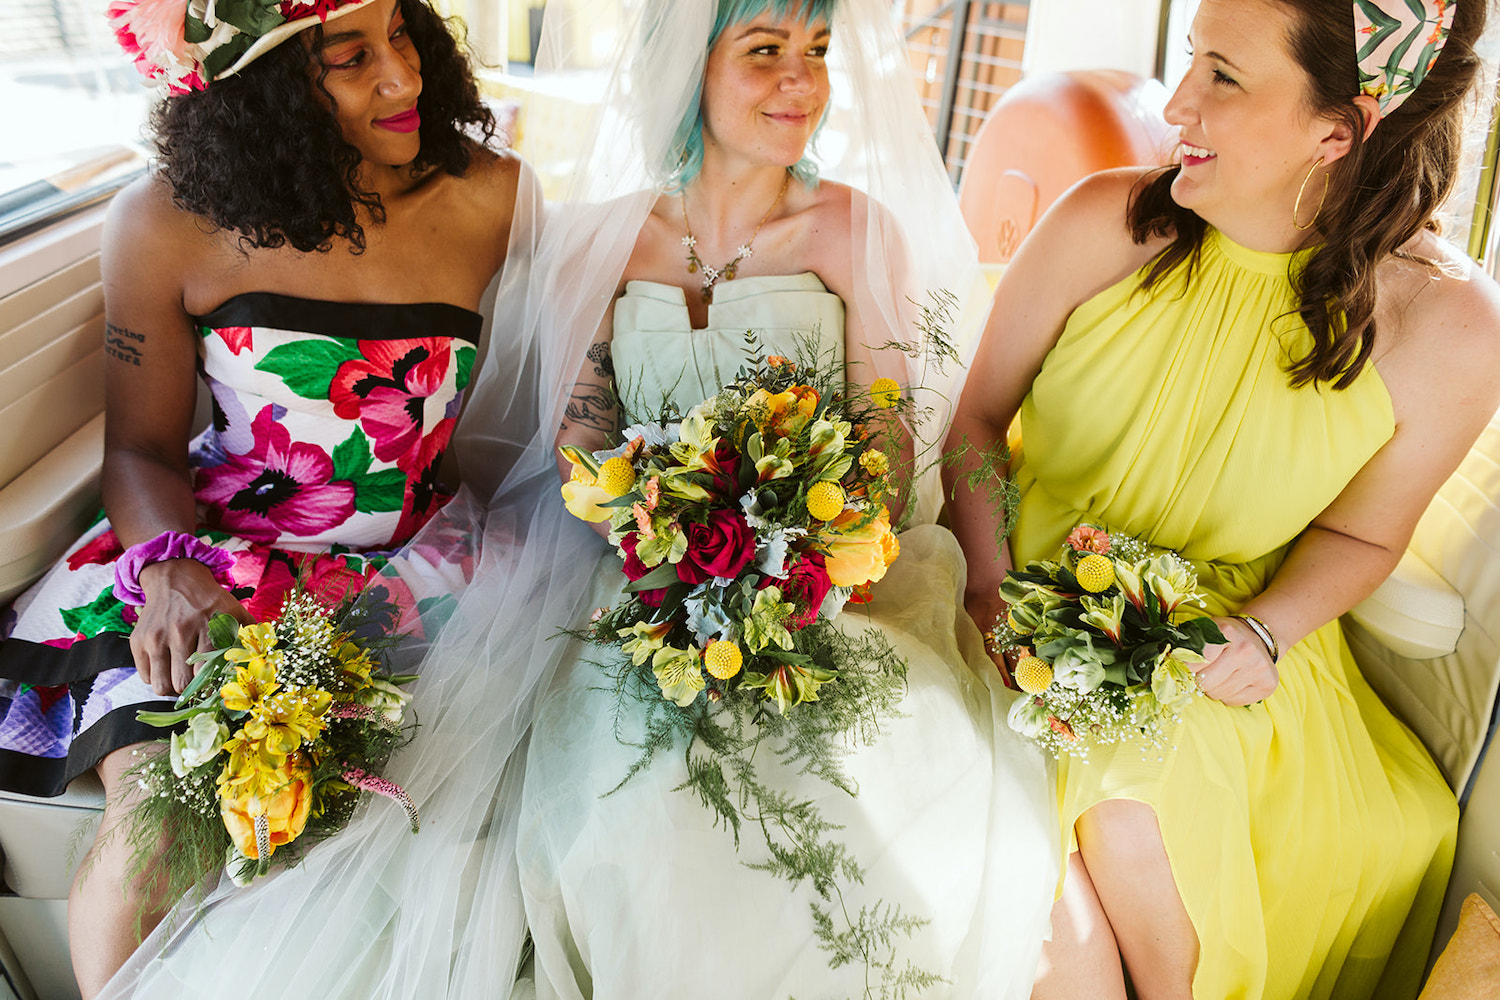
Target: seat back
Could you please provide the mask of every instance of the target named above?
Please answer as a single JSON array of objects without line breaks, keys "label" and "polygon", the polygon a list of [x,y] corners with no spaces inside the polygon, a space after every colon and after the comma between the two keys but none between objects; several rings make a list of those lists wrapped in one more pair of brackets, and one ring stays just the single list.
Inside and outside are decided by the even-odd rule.
[{"label": "seat back", "polygon": [[98,508],[97,475],[102,456],[103,424],[103,293],[99,269],[99,245],[105,211],[101,206],[0,249],[0,425],[12,429],[0,451],[0,605],[11,598],[49,566],[78,535]]},{"label": "seat back", "polygon": [[1500,417],[1490,423],[1459,467],[1439,491],[1416,527],[1409,550],[1463,597],[1463,630],[1451,654],[1414,660],[1375,640],[1367,627],[1344,619],[1349,644],[1367,680],[1395,714],[1421,738],[1456,792],[1462,795],[1470,784],[1489,739],[1497,692],[1500,688]]},{"label": "seat back", "polygon": [[[1366,678],[1392,711],[1421,738],[1463,804],[1456,855],[1436,942],[1439,949],[1454,930],[1463,898],[1477,891],[1494,906],[1500,906],[1500,856],[1494,848],[1500,841],[1500,755],[1493,751],[1497,693],[1500,689],[1500,419],[1491,422],[1452,477],[1441,488],[1417,526],[1408,550],[1463,598],[1463,628],[1450,654],[1419,658],[1396,652],[1375,637],[1378,630],[1345,616],[1348,643]],[[1426,601],[1406,602],[1408,614],[1415,614]]]}]

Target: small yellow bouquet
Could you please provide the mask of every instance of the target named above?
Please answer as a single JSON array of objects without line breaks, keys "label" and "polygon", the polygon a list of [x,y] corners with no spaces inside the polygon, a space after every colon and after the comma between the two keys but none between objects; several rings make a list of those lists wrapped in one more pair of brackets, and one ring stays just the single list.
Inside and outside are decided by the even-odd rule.
[{"label": "small yellow bouquet", "polygon": [[198,672],[170,712],[139,712],[139,720],[163,728],[182,727],[163,740],[163,752],[149,753],[134,775],[145,794],[131,816],[130,834],[137,871],[163,864],[156,852],[164,830],[174,846],[165,864],[172,890],[179,895],[222,863],[240,885],[267,871],[273,854],[294,863],[306,845],[343,827],[364,791],[387,796],[405,808],[414,833],[419,822],[415,805],[400,787],[378,776],[380,769],[403,739],[403,718],[408,696],[399,686],[413,677],[388,675],[377,668],[372,648],[387,641],[356,638],[356,619],[395,617],[394,606],[383,617],[376,601],[352,602],[338,615],[306,592],[293,592],[274,621],[243,625],[224,613],[210,620],[212,651],[191,656]]}]

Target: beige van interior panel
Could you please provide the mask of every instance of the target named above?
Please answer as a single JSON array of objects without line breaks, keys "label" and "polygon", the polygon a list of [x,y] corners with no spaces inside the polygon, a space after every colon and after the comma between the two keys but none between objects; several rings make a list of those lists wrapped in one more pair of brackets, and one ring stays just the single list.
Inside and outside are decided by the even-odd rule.
[{"label": "beige van interior panel", "polygon": [[8,435],[0,449],[0,487],[10,482],[46,456],[103,410],[103,296],[97,242],[81,248],[82,257],[58,261],[57,268],[0,298],[0,420],[21,432]]},{"label": "beige van interior panel", "polygon": [[1473,772],[1485,740],[1500,678],[1500,638],[1491,631],[1500,624],[1500,531],[1500,422],[1492,422],[1423,515],[1409,549],[1464,598],[1464,628],[1453,653],[1429,659],[1409,659],[1382,645],[1357,623],[1347,625],[1349,644],[1370,683],[1392,709],[1423,740],[1455,790],[1462,790]]},{"label": "beige van interior panel", "polygon": [[103,299],[99,256],[101,210],[63,223],[0,251],[0,346],[0,425],[11,430],[0,439],[0,604],[9,600],[56,560],[97,512],[103,433]]},{"label": "beige van interior panel", "polygon": [[1460,820],[1456,858],[1436,936],[1436,946],[1439,950],[1456,928],[1463,900],[1469,893],[1477,893],[1500,913],[1500,755],[1492,746],[1481,765],[1468,803]]},{"label": "beige van interior panel", "polygon": [[1413,551],[1408,550],[1390,576],[1366,599],[1347,613],[1384,646],[1400,656],[1416,660],[1436,658],[1454,652],[1464,627],[1464,599],[1445,580]]},{"label": "beige van interior panel", "polygon": [[[45,314],[76,295],[91,288],[97,288],[100,310],[103,299],[100,271],[99,254],[94,252],[0,299],[0,345],[4,344],[7,333],[41,318]],[[5,357],[0,349],[0,360]]]},{"label": "beige van interior panel", "polygon": [[100,413],[7,485],[0,487],[0,603],[8,601],[44,572],[94,519],[99,507],[98,476],[103,453],[104,415]]},{"label": "beige van interior panel", "polygon": [[[61,375],[80,360],[99,354],[103,339],[103,312],[97,289],[82,292],[53,312],[38,318],[36,322],[0,335],[0,400],[13,400]],[[102,381],[97,394],[91,399],[59,399],[60,408],[76,412],[85,418],[102,406]],[[53,324],[47,321],[67,306],[69,311],[85,313],[82,319],[71,325]],[[34,348],[9,365],[4,364],[12,339],[18,348],[34,341]]]}]

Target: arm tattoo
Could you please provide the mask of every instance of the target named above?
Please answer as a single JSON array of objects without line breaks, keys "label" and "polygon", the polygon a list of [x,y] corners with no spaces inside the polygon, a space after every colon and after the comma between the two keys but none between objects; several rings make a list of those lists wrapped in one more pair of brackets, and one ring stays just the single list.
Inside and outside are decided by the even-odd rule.
[{"label": "arm tattoo", "polygon": [[593,362],[595,375],[601,378],[613,378],[615,371],[612,360],[612,353],[610,343],[606,342],[596,342],[589,347],[586,355],[587,359]]},{"label": "arm tattoo", "polygon": [[106,322],[105,352],[109,356],[123,362],[139,367],[141,363],[142,352],[137,345],[144,346],[145,335],[130,330],[112,323]]},{"label": "arm tattoo", "polygon": [[565,408],[565,419],[567,423],[585,426],[611,435],[616,429],[617,408],[613,395],[607,387],[580,382],[574,385],[573,392]]}]

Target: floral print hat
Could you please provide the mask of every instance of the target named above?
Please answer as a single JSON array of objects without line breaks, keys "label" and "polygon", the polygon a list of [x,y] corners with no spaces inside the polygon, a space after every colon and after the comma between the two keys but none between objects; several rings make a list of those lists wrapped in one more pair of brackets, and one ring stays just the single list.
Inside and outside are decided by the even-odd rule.
[{"label": "floral print hat", "polygon": [[124,0],[112,0],[107,9],[107,18],[121,47],[134,58],[137,68],[145,78],[175,95],[205,89],[211,81],[234,75],[265,52],[313,24],[326,22],[359,8],[372,0]]}]

